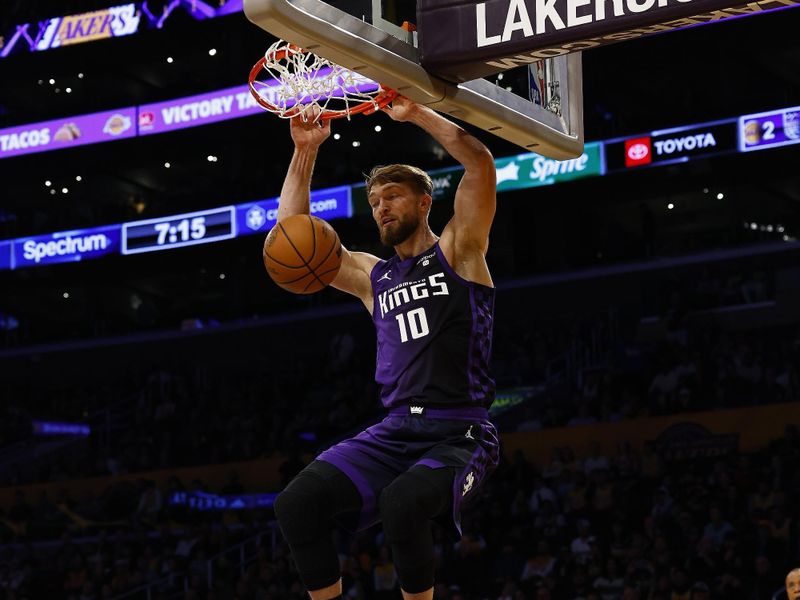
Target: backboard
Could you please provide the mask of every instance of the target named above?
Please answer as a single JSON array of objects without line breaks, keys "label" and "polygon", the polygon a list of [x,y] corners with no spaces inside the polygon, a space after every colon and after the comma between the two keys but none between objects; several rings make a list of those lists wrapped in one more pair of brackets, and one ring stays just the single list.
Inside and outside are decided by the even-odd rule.
[{"label": "backboard", "polygon": [[532,96],[537,102],[516,94],[496,82],[480,79],[464,82],[448,81],[427,70],[421,65],[416,32],[407,31],[387,17],[383,0],[332,0],[336,5],[318,0],[244,0],[244,11],[251,21],[268,32],[393,89],[413,100],[443,113],[472,124],[531,151],[560,160],[577,157],[583,152],[583,112],[581,56],[579,52],[549,58],[531,67],[533,87],[539,90]]}]

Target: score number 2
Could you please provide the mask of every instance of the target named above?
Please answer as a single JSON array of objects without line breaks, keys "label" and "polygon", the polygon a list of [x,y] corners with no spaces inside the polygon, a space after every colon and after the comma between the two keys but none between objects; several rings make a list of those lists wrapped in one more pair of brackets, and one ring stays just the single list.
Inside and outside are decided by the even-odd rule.
[{"label": "score number 2", "polygon": [[[166,243],[168,235],[180,234],[180,241],[188,241],[190,238],[196,240],[203,238],[206,233],[205,217],[196,217],[192,219],[184,219],[179,222],[177,226],[172,226],[169,222],[156,224],[154,227],[158,233],[157,245],[162,245]],[[171,242],[176,241],[171,239]]]},{"label": "score number 2", "polygon": [[775,124],[771,121],[765,121],[762,125],[762,140],[768,141],[772,140],[776,137],[774,132],[775,128]]}]

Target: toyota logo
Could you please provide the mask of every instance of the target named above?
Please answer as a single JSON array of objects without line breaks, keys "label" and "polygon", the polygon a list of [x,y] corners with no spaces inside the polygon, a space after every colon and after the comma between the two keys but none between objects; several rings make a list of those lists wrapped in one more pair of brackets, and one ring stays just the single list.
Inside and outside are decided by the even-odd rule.
[{"label": "toyota logo", "polygon": [[643,143],[637,143],[630,146],[627,154],[629,158],[633,161],[639,161],[645,158],[649,154],[649,149],[647,145]]}]

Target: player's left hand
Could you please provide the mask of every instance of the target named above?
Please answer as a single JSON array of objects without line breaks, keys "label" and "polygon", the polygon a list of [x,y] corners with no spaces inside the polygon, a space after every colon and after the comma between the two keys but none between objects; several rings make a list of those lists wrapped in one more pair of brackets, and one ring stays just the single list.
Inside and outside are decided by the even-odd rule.
[{"label": "player's left hand", "polygon": [[390,105],[381,110],[387,114],[395,121],[402,122],[409,121],[418,110],[420,108],[418,104],[411,100],[403,96],[398,96]]}]

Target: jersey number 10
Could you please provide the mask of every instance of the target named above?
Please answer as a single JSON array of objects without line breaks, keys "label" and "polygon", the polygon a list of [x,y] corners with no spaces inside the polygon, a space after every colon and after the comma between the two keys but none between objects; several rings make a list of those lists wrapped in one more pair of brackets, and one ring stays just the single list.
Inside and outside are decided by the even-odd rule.
[{"label": "jersey number 10", "polygon": [[418,339],[427,335],[430,333],[426,314],[424,306],[405,313],[396,314],[396,318],[399,326],[401,341],[403,344],[409,340],[408,334],[410,331],[411,339]]}]

